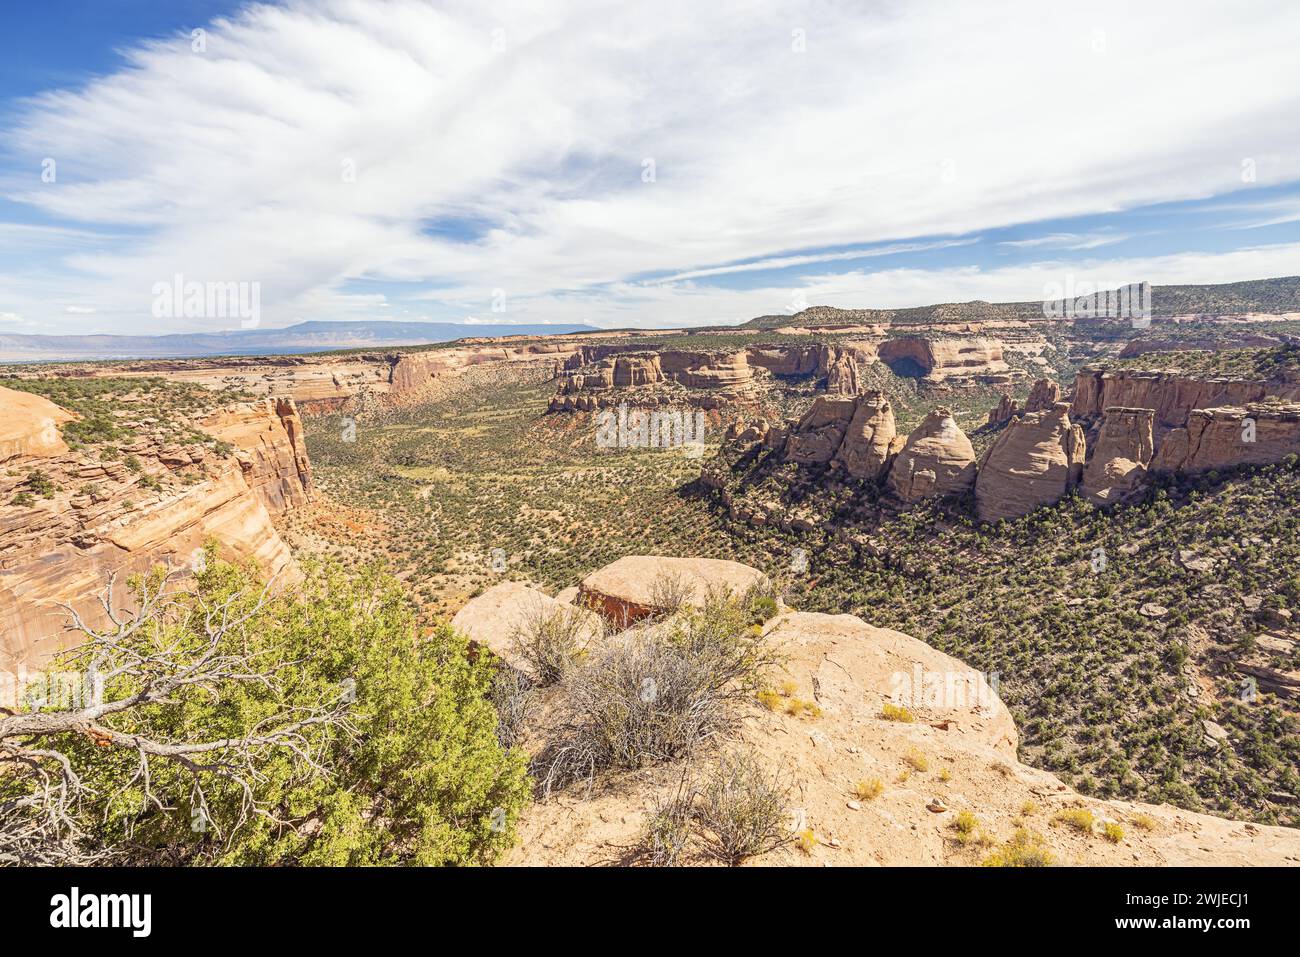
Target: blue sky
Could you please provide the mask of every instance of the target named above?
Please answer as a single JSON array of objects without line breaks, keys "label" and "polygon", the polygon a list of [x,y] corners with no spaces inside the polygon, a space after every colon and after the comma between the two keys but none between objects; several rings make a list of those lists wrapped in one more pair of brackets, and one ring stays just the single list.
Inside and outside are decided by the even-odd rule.
[{"label": "blue sky", "polygon": [[1062,283],[1225,282],[1300,271],[1300,62],[1292,47],[1300,25],[1296,3],[1254,0],[1227,10],[1212,2],[1062,3],[1050,21],[1022,0],[966,10],[939,3],[746,3],[629,5],[415,0],[310,0],[252,5],[204,0],[55,2],[8,7],[0,43],[0,333],[212,331],[239,325],[226,314],[158,314],[159,283],[255,284],[262,325],[355,318],[490,322],[585,322],[605,326],[668,326],[734,322],[814,304],[888,307],[967,299],[1035,299]]}]

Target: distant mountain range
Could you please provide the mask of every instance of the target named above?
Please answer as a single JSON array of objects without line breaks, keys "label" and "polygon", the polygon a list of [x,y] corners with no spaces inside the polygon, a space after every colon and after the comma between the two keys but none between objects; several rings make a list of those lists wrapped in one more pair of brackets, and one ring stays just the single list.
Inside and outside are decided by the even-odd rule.
[{"label": "distant mountain range", "polygon": [[[1043,320],[1043,301],[993,303],[977,300],[963,303],[946,303],[894,309],[843,309],[815,306],[793,315],[770,315],[757,317],[743,324],[749,328],[774,328],[789,325],[806,327],[852,323],[920,324],[1006,320]],[[1231,315],[1249,313],[1300,313],[1300,275],[1221,284],[1197,285],[1155,285],[1151,287],[1152,311],[1155,317],[1197,315]]]},{"label": "distant mountain range", "polygon": [[467,337],[536,336],[595,331],[595,327],[579,324],[476,324],[381,321],[307,321],[283,328],[232,330],[210,333],[187,333],[152,336],[105,335],[33,335],[0,333],[0,361],[14,362],[135,358],[165,358],[317,352],[353,348],[386,347],[444,342]]}]

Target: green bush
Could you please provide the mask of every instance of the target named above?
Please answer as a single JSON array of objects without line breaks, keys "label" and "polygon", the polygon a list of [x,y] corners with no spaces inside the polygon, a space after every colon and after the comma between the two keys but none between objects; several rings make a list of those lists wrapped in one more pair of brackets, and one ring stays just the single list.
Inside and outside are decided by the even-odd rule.
[{"label": "green bush", "polygon": [[[140,759],[132,749],[98,748],[82,735],[65,735],[56,740],[94,796],[79,808],[79,822],[97,846],[114,849],[117,864],[319,865],[432,865],[489,863],[514,842],[514,823],[530,792],[522,753],[502,748],[496,739],[497,715],[488,699],[494,667],[486,657],[471,658],[466,639],[444,624],[419,637],[411,606],[397,582],[373,567],[347,571],[335,564],[308,565],[306,582],[256,607],[258,588],[249,570],[216,560],[211,553],[206,569],[170,612],[129,636],[134,651],[144,654],[162,645],[201,646],[205,609],[227,605],[232,618],[248,617],[224,637],[234,651],[253,650],[269,682],[232,677],[211,688],[192,687],[168,702],[105,717],[114,730],[175,742],[245,737],[258,723],[295,708],[309,709],[347,696],[349,728],[325,725],[304,729],[303,748],[316,756],[311,765],[284,749],[261,749],[250,771],[260,812],[249,815],[241,788],[216,773],[205,777],[208,813],[203,830],[193,828],[192,773],[179,763],[151,762],[152,791],[163,799],[163,809],[148,800],[136,771]],[[0,807],[16,788],[33,787],[29,779],[6,774],[0,789]],[[129,682],[110,681],[104,698],[116,701],[133,690]]]}]

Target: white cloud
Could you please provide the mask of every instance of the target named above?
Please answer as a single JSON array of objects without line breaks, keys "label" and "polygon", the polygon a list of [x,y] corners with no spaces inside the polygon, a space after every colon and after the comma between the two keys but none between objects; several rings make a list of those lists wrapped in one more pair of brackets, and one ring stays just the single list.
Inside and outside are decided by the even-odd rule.
[{"label": "white cloud", "polygon": [[[26,163],[0,181],[5,194],[61,221],[132,230],[111,247],[71,239],[47,274],[14,274],[7,301],[27,314],[48,316],[60,296],[96,301],[99,316],[151,333],[148,317],[151,286],[178,273],[201,280],[260,281],[265,322],[374,315],[378,300],[348,293],[350,279],[437,284],[425,297],[457,315],[487,308],[494,288],[552,321],[679,322],[679,309],[720,319],[762,292],[719,289],[690,281],[749,269],[744,260],[807,260],[796,251],[970,233],[994,227],[1220,193],[1240,186],[1242,157],[1252,157],[1259,185],[1300,179],[1300,83],[1292,39],[1300,33],[1300,7],[1290,0],[1259,0],[1250,12],[1209,0],[1057,4],[1046,18],[1039,2],[966,5],[891,0],[868,11],[856,3],[501,3],[490,10],[478,0],[298,0],[279,6],[254,6],[233,22],[210,25],[206,53],[192,53],[188,35],[136,50],[129,70],[37,100],[11,135]],[[959,280],[950,272],[891,271],[842,289],[842,305],[877,304],[867,293],[912,287],[918,303],[960,297],[943,286],[916,288],[913,279]],[[456,242],[430,224],[477,224],[474,242]],[[660,272],[673,274],[673,289],[645,289],[630,278]],[[58,158],[59,182],[40,183],[39,160]],[[792,50],[793,29],[805,30],[806,53]],[[641,178],[646,158],[654,159],[654,182]]]}]

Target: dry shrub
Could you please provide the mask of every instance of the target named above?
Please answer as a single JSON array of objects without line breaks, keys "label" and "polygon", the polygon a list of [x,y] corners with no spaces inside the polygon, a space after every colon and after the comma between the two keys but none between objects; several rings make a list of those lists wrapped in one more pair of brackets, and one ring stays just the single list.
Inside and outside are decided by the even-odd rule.
[{"label": "dry shrub", "polygon": [[777,847],[786,839],[789,789],[777,773],[768,774],[754,754],[724,755],[701,789],[698,819],[710,834],[710,852],[719,859],[733,865]]},{"label": "dry shrub", "polygon": [[548,685],[557,681],[584,658],[588,644],[599,637],[600,620],[582,609],[567,607],[548,611],[539,604],[527,611],[521,624],[517,626],[510,638],[515,651],[527,664],[541,685]]},{"label": "dry shrub", "polygon": [[656,627],[614,643],[592,661],[568,672],[561,681],[561,700],[565,715],[560,732],[533,764],[543,794],[572,781],[590,781],[604,769],[633,769],[686,756],[701,742],[713,738],[733,725],[741,702],[753,697],[763,672],[776,661],[768,641],[750,630],[747,613],[732,597],[711,592],[700,609],[688,608]]}]

